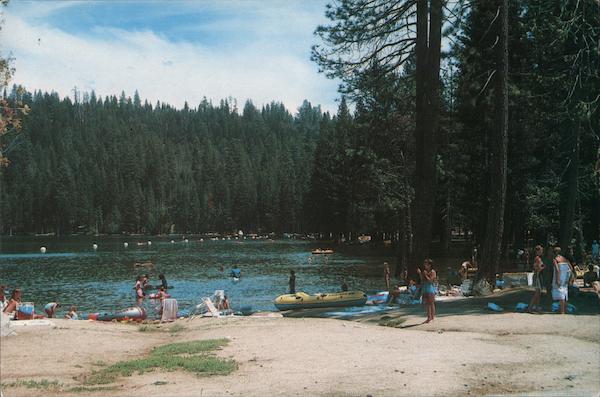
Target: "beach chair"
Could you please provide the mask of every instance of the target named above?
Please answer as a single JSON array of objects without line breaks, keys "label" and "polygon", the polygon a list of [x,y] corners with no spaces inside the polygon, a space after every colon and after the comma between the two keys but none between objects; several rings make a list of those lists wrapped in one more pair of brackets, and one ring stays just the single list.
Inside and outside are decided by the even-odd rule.
[{"label": "beach chair", "polygon": [[190,315],[187,321],[189,321],[198,316],[215,317],[220,317],[220,312],[215,306],[211,298],[209,297],[204,297],[199,304],[196,305],[196,306]]}]

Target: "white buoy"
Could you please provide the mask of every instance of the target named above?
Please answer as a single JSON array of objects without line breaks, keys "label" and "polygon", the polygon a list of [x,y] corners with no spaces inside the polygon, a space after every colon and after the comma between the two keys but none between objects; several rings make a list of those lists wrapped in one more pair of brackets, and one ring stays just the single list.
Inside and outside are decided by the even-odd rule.
[{"label": "white buoy", "polygon": [[244,235],[243,231],[241,230],[238,231],[238,236],[240,236],[240,237]]},{"label": "white buoy", "polygon": [[95,242],[92,246],[93,250],[97,250],[98,248],[98,246]]},{"label": "white buoy", "polygon": [[176,242],[173,240],[170,241],[172,245],[173,244]]},{"label": "white buoy", "polygon": [[147,243],[148,246],[152,245],[152,242],[149,240]]},{"label": "white buoy", "polygon": [[123,243],[124,248],[128,248],[128,243],[126,242]]},{"label": "white buoy", "polygon": [[190,240],[186,239],[185,238],[184,243],[188,243],[189,241]]},{"label": "white buoy", "polygon": [[204,240],[202,238],[198,241],[203,242],[204,242]]},{"label": "white buoy", "polygon": [[46,253],[46,247],[42,246],[40,249],[41,254],[42,253]]}]

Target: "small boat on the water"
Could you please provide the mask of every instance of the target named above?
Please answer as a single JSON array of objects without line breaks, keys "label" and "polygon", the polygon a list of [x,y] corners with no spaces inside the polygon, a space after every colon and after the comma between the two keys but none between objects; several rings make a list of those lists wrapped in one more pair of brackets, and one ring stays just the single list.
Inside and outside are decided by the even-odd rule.
[{"label": "small boat on the water", "polygon": [[318,248],[314,250],[313,249],[312,254],[332,254],[335,252],[331,249],[322,249]]},{"label": "small boat on the water", "polygon": [[299,292],[294,294],[287,294],[277,297],[274,302],[275,306],[280,310],[335,307],[340,307],[363,306],[367,300],[367,295],[361,291],[346,291],[348,292],[324,293],[310,295],[303,292]]},{"label": "small boat on the water", "polygon": [[86,316],[83,316],[83,320],[84,319],[99,321],[111,321],[115,320],[119,321],[136,320],[142,320],[146,319],[147,315],[146,310],[141,307],[133,307],[122,310],[113,312],[105,312],[91,313]]}]

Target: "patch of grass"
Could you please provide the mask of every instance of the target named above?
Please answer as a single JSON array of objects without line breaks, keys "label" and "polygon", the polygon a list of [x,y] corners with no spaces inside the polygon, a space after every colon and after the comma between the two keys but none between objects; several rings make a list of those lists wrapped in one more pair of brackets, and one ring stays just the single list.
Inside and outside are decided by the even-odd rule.
[{"label": "patch of grass", "polygon": [[102,367],[107,366],[107,363],[103,362],[105,361],[98,360],[100,361],[97,361],[91,364],[91,365],[96,366],[100,366]]},{"label": "patch of grass", "polygon": [[155,385],[165,385],[169,383],[165,381],[164,381],[156,381],[152,384]]},{"label": "patch of grass", "polygon": [[378,325],[383,326],[398,328],[402,326],[402,324],[407,320],[403,319],[381,319],[383,320],[379,321]]},{"label": "patch of grass", "polygon": [[186,329],[185,328],[183,325],[179,324],[175,324],[168,329],[171,334],[174,334],[182,331]]},{"label": "patch of grass", "polygon": [[148,325],[141,325],[138,329],[139,332],[154,332],[161,331],[161,329],[157,327],[155,327]]},{"label": "patch of grass", "polygon": [[186,328],[180,324],[175,324],[168,328],[164,328],[159,326],[145,325],[140,326],[138,329],[139,332],[169,332],[172,334],[174,334],[182,331]]},{"label": "patch of grass", "polygon": [[58,389],[63,385],[56,380],[51,381],[46,379],[43,379],[39,381],[33,380],[19,380],[15,382],[7,383],[2,383],[2,388],[8,388],[25,387],[31,389]]},{"label": "patch of grass", "polygon": [[76,393],[83,392],[107,391],[109,391],[118,389],[114,386],[76,386],[68,389],[67,391]]},{"label": "patch of grass", "polygon": [[94,372],[85,379],[84,384],[106,384],[114,382],[118,376],[130,376],[136,373],[140,374],[157,369],[169,371],[183,370],[200,375],[227,375],[237,368],[235,361],[224,359],[214,356],[211,352],[227,344],[228,339],[217,339],[175,343],[162,346],[153,349],[148,357],[118,362],[110,366]]},{"label": "patch of grass", "polygon": [[189,354],[194,354],[210,352],[228,344],[228,339],[212,339],[208,340],[203,340],[168,344],[154,348],[151,353],[153,355],[166,355]]}]

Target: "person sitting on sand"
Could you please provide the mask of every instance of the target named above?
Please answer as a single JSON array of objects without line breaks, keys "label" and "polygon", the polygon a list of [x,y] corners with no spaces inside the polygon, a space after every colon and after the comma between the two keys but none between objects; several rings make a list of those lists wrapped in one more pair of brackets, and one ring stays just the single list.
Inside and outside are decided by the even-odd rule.
[{"label": "person sitting on sand", "polygon": [[342,279],[341,287],[341,291],[343,292],[347,292],[349,289],[349,287],[345,279]]},{"label": "person sitting on sand", "polygon": [[295,294],[296,292],[296,279],[295,272],[294,270],[290,270],[290,275],[288,285],[289,283],[289,293],[291,294]]},{"label": "person sitting on sand", "polygon": [[590,264],[589,266],[588,264],[588,271],[584,274],[583,279],[584,283],[584,287],[590,287],[592,286],[594,281],[598,281],[598,276],[594,269],[594,265]]},{"label": "person sitting on sand", "polygon": [[56,302],[50,302],[45,305],[44,310],[47,315],[48,318],[53,318],[56,310],[59,306],[60,308],[60,303]]},{"label": "person sitting on sand", "polygon": [[164,275],[162,273],[158,275],[158,277],[161,282],[161,286],[164,287],[165,290],[168,289],[168,284],[166,279]]},{"label": "person sitting on sand", "polygon": [[468,279],[468,270],[471,266],[471,262],[469,261],[464,261],[461,265],[458,272],[462,281]]},{"label": "person sitting on sand", "polygon": [[531,313],[534,310],[540,311],[539,303],[544,282],[543,281],[542,271],[544,270],[545,266],[542,260],[541,256],[536,256],[534,260],[533,271],[533,282],[532,284],[535,290],[534,294],[532,298],[528,307],[527,311]]},{"label": "person sitting on sand", "polygon": [[228,310],[230,309],[230,305],[229,300],[227,295],[224,295],[223,299],[221,302],[221,310]]},{"label": "person sitting on sand", "polygon": [[69,310],[67,314],[65,316],[66,319],[77,320],[78,320],[78,318],[77,307],[74,305],[72,305]]},{"label": "person sitting on sand", "polygon": [[417,272],[421,278],[422,292],[422,297],[423,301],[426,306],[427,316],[425,323],[428,323],[434,320],[435,314],[435,296],[436,290],[435,283],[437,278],[435,270],[433,268],[433,260],[429,259],[425,259],[423,263],[423,270],[417,267]]},{"label": "person sitting on sand", "polygon": [[407,287],[406,293],[410,295],[411,299],[413,300],[417,299],[418,293],[418,288],[416,282],[413,278],[411,278]]},{"label": "person sitting on sand", "polygon": [[389,302],[393,302],[397,300],[396,299],[400,297],[402,293],[400,284],[396,284],[394,288],[389,292],[388,299]]},{"label": "person sitting on sand", "polygon": [[19,288],[16,288],[11,292],[11,296],[8,302],[5,306],[3,310],[3,312],[8,313],[12,313],[17,311],[17,307],[21,302],[21,296],[22,292]]}]

